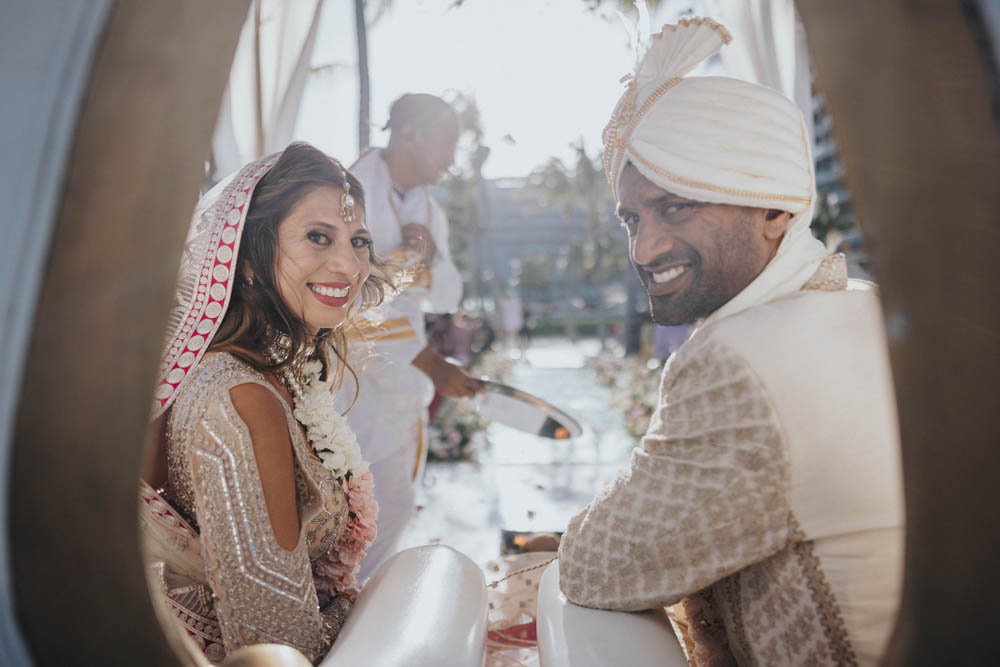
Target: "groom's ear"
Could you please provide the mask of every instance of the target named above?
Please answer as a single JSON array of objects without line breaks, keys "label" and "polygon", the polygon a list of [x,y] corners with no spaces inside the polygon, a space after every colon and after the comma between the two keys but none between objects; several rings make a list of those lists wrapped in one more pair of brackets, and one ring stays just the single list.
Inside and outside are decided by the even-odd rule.
[{"label": "groom's ear", "polygon": [[766,239],[771,241],[779,239],[784,235],[787,230],[791,215],[789,212],[783,211],[776,209],[768,209],[765,214],[763,231]]}]

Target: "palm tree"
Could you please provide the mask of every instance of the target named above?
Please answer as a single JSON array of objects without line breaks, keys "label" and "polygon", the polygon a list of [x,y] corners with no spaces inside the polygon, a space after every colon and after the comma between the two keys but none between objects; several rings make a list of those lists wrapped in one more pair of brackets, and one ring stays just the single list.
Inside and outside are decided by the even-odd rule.
[{"label": "palm tree", "polygon": [[[589,285],[597,296],[597,327],[602,349],[606,343],[608,332],[608,319],[605,293],[609,285],[620,283],[628,278],[626,257],[621,236],[609,222],[613,204],[609,188],[596,159],[588,154],[582,138],[573,147],[576,153],[575,165],[570,168],[557,158],[552,158],[528,177],[527,191],[535,193],[540,206],[557,209],[566,222],[567,238],[573,237],[571,221],[575,215],[583,215],[587,232],[586,240],[569,243],[555,264],[565,286],[565,299],[568,304],[580,303],[576,285]],[[567,312],[567,335],[572,337],[574,332],[574,312],[571,306]]]},{"label": "palm tree", "polygon": [[[566,237],[571,240],[573,233],[571,221],[577,206],[576,189],[572,173],[560,159],[554,157],[529,175],[525,188],[525,194],[536,198],[535,207],[556,209],[566,224]],[[579,280],[575,279],[574,272],[579,265],[580,250],[577,242],[570,241],[560,252],[554,263],[555,273],[559,278],[558,282],[563,285],[563,302],[566,307],[564,319],[565,333],[570,340],[576,340],[576,326],[575,307],[578,302],[577,287]]]},{"label": "palm tree", "polygon": [[[482,305],[484,301],[484,292],[488,290],[497,314],[500,306],[502,293],[490,220],[490,208],[487,183],[482,174],[483,167],[490,154],[490,148],[483,143],[484,136],[479,109],[474,96],[455,93],[446,99],[459,114],[462,131],[455,163],[442,185],[448,192],[444,206],[449,222],[450,245],[456,265],[469,279],[467,294]],[[503,336],[502,327],[496,326],[498,335]]]},{"label": "palm tree", "polygon": [[366,8],[369,3],[365,0],[354,0],[354,9],[358,63],[359,103],[358,123],[359,153],[370,145],[370,77],[368,61],[368,52],[367,37],[368,27],[376,22],[392,6],[392,0],[378,0],[374,15],[370,20],[366,18]]},{"label": "palm tree", "polygon": [[359,153],[370,145],[370,79],[368,63],[367,38],[367,26],[365,16],[365,0],[354,0],[355,23],[358,60],[359,100],[358,130],[359,144]]}]

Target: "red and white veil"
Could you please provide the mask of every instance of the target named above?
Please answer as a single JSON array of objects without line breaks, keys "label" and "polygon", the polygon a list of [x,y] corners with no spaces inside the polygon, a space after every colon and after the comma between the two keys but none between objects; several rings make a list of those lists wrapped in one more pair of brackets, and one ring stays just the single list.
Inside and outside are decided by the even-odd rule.
[{"label": "red and white veil", "polygon": [[237,275],[237,261],[243,232],[252,195],[258,183],[277,161],[281,154],[276,153],[251,162],[234,174],[222,181],[201,197],[194,212],[184,250],[175,293],[175,300],[168,321],[168,330],[155,387],[151,420],[157,419],[169,408],[191,369],[199,362],[218,329],[229,305]]}]

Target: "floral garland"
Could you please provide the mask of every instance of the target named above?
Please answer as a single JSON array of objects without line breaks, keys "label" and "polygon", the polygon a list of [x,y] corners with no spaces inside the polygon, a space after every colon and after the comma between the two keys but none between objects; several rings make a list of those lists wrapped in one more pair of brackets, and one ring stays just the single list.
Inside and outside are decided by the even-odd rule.
[{"label": "floral garland", "polygon": [[373,496],[373,480],[368,464],[363,458],[355,435],[344,418],[336,408],[332,381],[321,381],[322,363],[313,359],[302,364],[299,382],[286,378],[286,383],[292,391],[294,405],[293,416],[305,427],[308,440],[322,463],[342,485],[348,503],[348,518],[337,545],[315,564],[314,572],[317,591],[322,597],[352,592],[355,587],[361,559],[375,538],[378,506]]}]

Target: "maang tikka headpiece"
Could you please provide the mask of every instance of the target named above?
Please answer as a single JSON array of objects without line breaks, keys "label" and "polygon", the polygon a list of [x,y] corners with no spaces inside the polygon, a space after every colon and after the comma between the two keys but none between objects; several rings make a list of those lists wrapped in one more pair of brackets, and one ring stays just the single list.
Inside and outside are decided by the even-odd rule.
[{"label": "maang tikka headpiece", "polygon": [[341,218],[349,225],[353,223],[355,219],[355,213],[354,209],[355,203],[354,197],[350,193],[350,183],[349,183],[346,170],[341,167],[340,171],[343,183],[343,188],[344,192],[341,198]]}]

